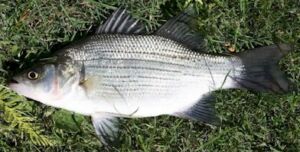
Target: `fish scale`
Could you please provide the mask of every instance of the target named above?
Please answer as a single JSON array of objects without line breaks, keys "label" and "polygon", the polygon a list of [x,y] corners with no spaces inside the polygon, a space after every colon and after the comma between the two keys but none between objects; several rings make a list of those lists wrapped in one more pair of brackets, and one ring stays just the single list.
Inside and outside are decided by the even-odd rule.
[{"label": "fish scale", "polygon": [[[64,55],[70,57],[74,60],[80,62],[85,66],[86,78],[98,76],[101,81],[100,86],[94,89],[94,96],[99,95],[112,98],[119,98],[123,100],[121,96],[125,96],[129,98],[129,102],[134,98],[138,98],[143,101],[146,98],[153,97],[159,99],[168,99],[173,96],[180,98],[184,97],[182,90],[192,88],[197,89],[203,84],[202,91],[200,89],[199,92],[204,92],[208,90],[214,90],[222,86],[229,71],[233,71],[235,66],[240,66],[241,62],[238,58],[221,56],[217,57],[204,53],[200,54],[187,48],[183,45],[171,40],[159,36],[151,35],[114,35],[104,34],[102,35],[95,35],[88,38],[76,46],[66,50]],[[234,87],[229,84],[224,87]]]},{"label": "fish scale", "polygon": [[[223,72],[227,73],[234,66],[241,66],[241,60],[235,57],[228,57],[220,56],[216,57],[211,55],[205,54],[200,54],[190,50],[179,44],[175,42],[170,40],[166,40],[160,36],[156,36],[148,35],[150,36],[120,35],[98,35],[88,38],[83,46],[81,45],[74,50],[69,51],[69,55],[75,60],[80,61],[89,61],[96,60],[101,61],[102,59],[111,60],[115,60],[119,61],[128,59],[128,62],[132,62],[134,60],[148,61],[151,67],[152,62],[158,62],[167,64],[171,66],[172,64],[186,67],[191,68],[195,68],[195,72],[199,71],[204,72],[212,71],[217,72]],[[156,43],[151,43],[153,39],[158,39]],[[158,45],[162,47],[150,47]],[[127,39],[122,41],[119,39]],[[138,45],[134,45],[139,41]],[[94,41],[90,41],[91,38]],[[146,44],[144,46],[140,44]],[[99,64],[103,64],[100,61]],[[114,61],[109,61],[108,63]],[[118,40],[120,41],[118,44]]]}]

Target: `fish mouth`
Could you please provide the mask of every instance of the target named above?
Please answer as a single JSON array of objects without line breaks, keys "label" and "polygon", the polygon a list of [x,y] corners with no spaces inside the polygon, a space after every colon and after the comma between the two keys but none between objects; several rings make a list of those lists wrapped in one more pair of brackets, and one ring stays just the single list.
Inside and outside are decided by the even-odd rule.
[{"label": "fish mouth", "polygon": [[12,79],[11,78],[10,83],[14,84],[18,84],[20,82],[16,81],[18,80]]}]

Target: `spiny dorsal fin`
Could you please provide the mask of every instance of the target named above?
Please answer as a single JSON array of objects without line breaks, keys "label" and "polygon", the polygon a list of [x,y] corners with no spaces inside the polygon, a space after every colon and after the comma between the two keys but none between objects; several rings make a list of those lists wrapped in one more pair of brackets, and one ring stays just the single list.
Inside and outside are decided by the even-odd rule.
[{"label": "spiny dorsal fin", "polygon": [[202,97],[197,103],[188,109],[182,112],[178,112],[174,115],[176,116],[189,119],[191,120],[203,122],[205,123],[217,125],[219,123],[219,119],[215,114],[215,107],[214,109],[215,98],[213,95],[209,94],[206,94],[202,96]]},{"label": "spiny dorsal fin", "polygon": [[191,6],[188,9],[179,15],[173,18],[168,21],[161,27],[159,29],[156,33],[156,35],[162,36],[176,41],[183,44],[184,45],[193,50],[200,51],[205,51],[206,53],[206,50],[204,46],[205,44],[202,36],[191,28],[196,25],[195,24],[195,15],[194,11]]},{"label": "spiny dorsal fin", "polygon": [[143,24],[138,21],[138,20],[133,18],[130,14],[128,14],[126,9],[120,7],[110,16],[104,24],[98,27],[95,33],[98,34],[144,34],[145,32],[145,28]]}]

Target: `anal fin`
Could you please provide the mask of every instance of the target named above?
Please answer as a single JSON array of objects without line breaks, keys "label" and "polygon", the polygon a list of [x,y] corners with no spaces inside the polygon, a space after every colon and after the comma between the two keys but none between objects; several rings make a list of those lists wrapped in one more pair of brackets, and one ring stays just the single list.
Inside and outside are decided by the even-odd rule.
[{"label": "anal fin", "polygon": [[175,113],[175,116],[201,122],[210,124],[217,125],[219,122],[219,118],[216,116],[215,111],[214,105],[215,101],[215,97],[213,95],[209,94],[206,94],[202,96],[202,97],[199,101],[188,109],[187,110]]}]

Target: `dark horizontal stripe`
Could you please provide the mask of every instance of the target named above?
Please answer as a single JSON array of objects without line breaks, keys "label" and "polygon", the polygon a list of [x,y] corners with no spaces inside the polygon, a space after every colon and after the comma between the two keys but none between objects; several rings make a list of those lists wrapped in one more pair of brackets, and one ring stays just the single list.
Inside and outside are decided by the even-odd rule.
[{"label": "dark horizontal stripe", "polygon": [[[148,93],[148,95],[151,94],[174,94],[174,91],[172,90],[166,89],[157,91],[159,90],[155,88],[151,89],[133,89],[127,88],[129,89],[125,88],[127,89],[119,89],[119,92],[116,91],[112,92],[101,92],[101,95],[112,96],[120,96],[120,92],[123,96],[130,95],[128,96],[133,95],[138,95],[136,94],[144,95],[146,95],[142,93]],[[134,93],[132,94],[126,94],[128,93]]]},{"label": "dark horizontal stripe", "polygon": [[[208,55],[202,56],[202,59],[199,55],[197,58],[191,56],[189,57],[184,57],[177,54],[175,55],[164,54],[160,53],[152,52],[147,53],[149,52],[140,53],[136,52],[137,53],[132,53],[130,54],[139,55],[149,56],[150,55],[161,57],[164,57],[171,60],[174,59],[178,60],[179,59],[190,62],[195,62],[195,61],[200,63],[201,60],[205,60],[205,58],[209,58],[209,56]],[[100,60],[104,58],[105,57],[98,57],[100,56],[104,56],[104,54],[96,53],[98,54],[92,55],[89,58],[89,59],[76,60],[79,61],[87,61]],[[153,59],[151,60],[145,60],[148,61],[158,62],[169,63],[170,65],[170,62],[166,62],[154,60]],[[109,59],[123,59],[125,60],[127,58],[106,58]],[[137,60],[141,60],[143,59],[132,58],[128,58],[127,59]],[[114,52],[106,51],[112,54],[113,55],[119,52]],[[181,65],[182,66],[184,64],[172,63],[171,64]],[[123,52],[125,54],[129,52]],[[165,59],[160,59],[163,60],[167,60]],[[187,66],[189,65],[185,65],[183,66]],[[163,49],[162,51],[164,51]],[[109,55],[108,53],[107,55]],[[87,56],[86,58],[88,58]]]},{"label": "dark horizontal stripe", "polygon": [[[89,66],[89,68],[102,69],[116,69],[114,70],[120,69],[131,70],[129,69],[138,70],[145,70],[160,72],[165,72],[171,76],[176,77],[183,76],[187,76],[202,77],[205,75],[199,73],[203,73],[206,71],[200,72],[190,73],[186,73],[181,71],[175,70],[170,70],[154,68],[137,67],[118,67],[102,66]],[[95,71],[93,72],[87,72],[92,74],[90,75],[99,75],[100,77],[103,76],[101,72],[100,71],[96,72]],[[162,75],[166,75],[167,74],[161,73]],[[90,69],[89,71],[91,71]],[[135,75],[134,73],[133,75]],[[107,77],[109,77],[108,75]],[[100,74],[97,74],[98,73]]]},{"label": "dark horizontal stripe", "polygon": [[114,87],[112,88],[116,87],[119,88],[119,87],[123,88],[121,87],[129,88],[134,86],[135,87],[148,87],[146,88],[151,87],[149,88],[153,87],[156,88],[154,87],[163,88],[169,88],[180,87],[177,85],[178,86],[174,85],[164,85],[152,84],[154,85],[150,84],[146,84],[134,83],[129,84],[131,83],[117,84],[115,84],[103,82],[102,84],[101,82],[101,85],[109,87]]},{"label": "dark horizontal stripe", "polygon": [[172,80],[176,81],[180,79],[176,79],[171,77],[163,77],[147,76],[143,76],[139,75],[141,76],[135,76],[137,75],[132,76],[126,75],[127,76],[123,75],[102,75],[103,78],[109,78],[107,79],[112,78],[112,79],[119,78],[123,79],[130,78],[143,79],[147,79],[145,80],[149,79],[164,80]]},{"label": "dark horizontal stripe", "polygon": [[[96,57],[102,54],[99,53],[122,53],[126,54],[133,53],[149,55],[154,55],[163,56],[171,58],[176,58],[180,57],[182,59],[186,59],[201,60],[203,59],[198,57],[213,58],[218,58],[219,56],[201,53],[192,51],[182,45],[164,38],[156,36],[138,36],[116,35],[102,35],[96,37],[95,42],[85,45],[92,49],[84,49],[85,54],[89,54],[85,52],[97,52],[90,57]],[[137,48],[138,46],[146,51],[127,51],[131,48]],[[150,51],[146,46],[154,46],[149,49],[155,49],[161,47],[158,51],[154,52]],[[111,50],[107,50],[107,48],[114,48]],[[170,52],[171,55],[166,53]],[[119,49],[121,51],[115,51]],[[220,56],[221,57],[225,58],[224,56]],[[161,44],[161,46],[158,45]]]},{"label": "dark horizontal stripe", "polygon": [[97,66],[93,66],[89,65],[89,67],[96,68],[111,69],[133,69],[148,70],[157,71],[170,72],[177,73],[181,73],[181,71],[176,70],[172,70],[157,68],[144,67],[130,66],[123,67],[107,66],[101,66],[103,65]]},{"label": "dark horizontal stripe", "polygon": [[[185,70],[179,71],[181,70],[174,70],[158,68],[145,67],[131,66],[126,67],[116,66],[98,65],[93,65],[87,64],[84,66],[95,68],[112,69],[135,69],[148,70],[159,71],[166,72],[181,73],[184,75],[194,76],[199,77],[204,76],[198,73],[202,73],[200,68],[200,66],[198,70],[193,73],[186,73]],[[100,58],[97,60],[116,60],[114,61],[121,60],[131,60],[145,62],[155,62],[161,64],[165,64],[173,66],[179,66],[185,68],[191,68],[196,69],[198,68],[190,66],[178,64],[174,64],[167,62],[157,61],[153,60],[135,59],[120,59],[104,58]],[[208,70],[202,70],[203,72],[207,72],[212,70],[209,68],[206,69]],[[151,63],[148,64],[151,65]],[[208,67],[205,65],[204,65],[204,66]],[[215,73],[217,72],[212,72]],[[92,59],[91,61],[93,61]]]},{"label": "dark horizontal stripe", "polygon": [[148,62],[163,64],[174,66],[178,66],[186,68],[192,68],[196,69],[197,68],[189,65],[183,64],[172,63],[163,61],[153,60],[145,59],[129,58],[114,58],[100,57],[96,58],[98,59],[88,60],[75,60],[78,61],[88,61],[103,60],[112,60],[117,61],[121,60],[128,61],[133,61]]},{"label": "dark horizontal stripe", "polygon": [[[119,50],[113,49],[112,50],[102,49],[97,50],[97,53],[99,50],[102,54],[105,53],[109,53],[113,54],[117,53],[126,54],[131,54],[148,55],[155,55],[163,57],[175,58],[182,57],[179,59],[191,59],[192,56],[201,57],[200,54],[192,53],[188,52],[188,50],[183,50],[182,52],[178,51],[174,51],[170,49],[161,49],[160,51],[165,53],[163,53],[150,51],[150,50],[145,49],[145,51],[126,51],[125,49],[129,49],[128,48],[124,48],[124,51],[121,50],[123,48],[119,48],[121,49]],[[196,58],[194,59],[198,59],[200,58]],[[206,58],[206,55],[205,56]]]}]

